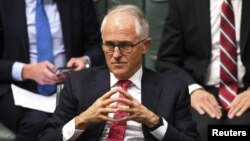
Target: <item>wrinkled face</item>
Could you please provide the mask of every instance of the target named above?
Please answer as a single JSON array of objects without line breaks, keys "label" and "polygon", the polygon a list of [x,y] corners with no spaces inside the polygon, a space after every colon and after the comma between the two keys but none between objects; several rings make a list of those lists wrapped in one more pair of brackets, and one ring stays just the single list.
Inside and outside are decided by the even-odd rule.
[{"label": "wrinkled face", "polygon": [[[119,79],[127,79],[131,77],[140,67],[142,63],[142,59],[143,55],[147,52],[147,50],[151,43],[151,39],[149,38],[134,46],[133,47],[131,52],[129,53],[124,53],[118,48],[120,47],[115,46],[113,52],[104,52],[107,64],[111,72]],[[140,37],[136,34],[135,25],[135,17],[127,13],[123,12],[119,12],[113,14],[108,17],[107,18],[106,22],[103,28],[102,35],[103,44],[104,44],[125,45],[134,44],[140,41]]]}]

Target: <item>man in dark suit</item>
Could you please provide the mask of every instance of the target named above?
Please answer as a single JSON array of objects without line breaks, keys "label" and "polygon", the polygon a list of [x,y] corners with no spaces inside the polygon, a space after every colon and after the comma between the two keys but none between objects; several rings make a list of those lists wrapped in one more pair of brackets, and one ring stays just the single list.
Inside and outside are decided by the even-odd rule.
[{"label": "man in dark suit", "polygon": [[158,54],[158,58],[156,62],[156,70],[174,75],[186,81],[189,86],[189,92],[191,96],[191,103],[193,110],[194,119],[197,123],[202,141],[207,141],[207,128],[208,124],[250,124],[250,114],[249,110],[250,106],[250,90],[248,90],[250,85],[250,40],[249,36],[250,24],[249,16],[250,8],[250,2],[247,0],[231,1],[226,1],[227,4],[232,3],[231,9],[234,11],[235,23],[237,56],[238,84],[239,87],[237,96],[234,99],[229,105],[228,109],[223,109],[219,95],[219,88],[221,87],[220,70],[220,50],[221,46],[220,37],[222,32],[220,31],[221,8],[223,1],[210,0],[169,0],[169,14],[166,20],[165,26],[162,37],[162,43]]},{"label": "man in dark suit", "polygon": [[[152,41],[148,36],[148,24],[142,11],[137,7],[133,5],[122,5],[114,8],[106,15],[103,21],[101,29],[103,42],[102,46],[108,67],[99,67],[77,72],[70,75],[66,79],[64,88],[60,96],[59,104],[53,116],[48,120],[44,130],[38,140],[41,141],[82,140],[86,141],[101,140],[114,140],[118,141],[123,140],[156,140],[179,141],[192,141],[199,140],[195,125],[191,120],[190,104],[187,86],[183,82],[169,76],[151,71],[142,67],[142,60],[143,56],[147,51]],[[120,132],[120,128],[118,127],[115,134],[111,135],[114,125],[120,125],[125,122],[126,127],[124,133]],[[126,91],[119,87],[117,83],[128,80],[131,82]],[[118,118],[115,115],[121,111],[125,116]],[[114,138],[118,136],[122,138]]]},{"label": "man in dark suit", "polygon": [[53,84],[63,81],[64,77],[55,74],[54,72],[57,67],[67,66],[71,66],[75,67],[75,71],[82,69],[89,65],[94,66],[104,64],[104,56],[99,45],[101,39],[98,20],[92,0],[44,0],[43,6],[49,22],[52,36],[53,46],[53,53],[55,60],[54,64],[47,61],[41,62],[37,62],[37,47],[35,25],[35,16],[36,0],[0,0],[0,63],[0,122],[15,132],[17,136],[15,140],[22,141],[34,141],[39,133],[40,129],[44,122],[48,117],[47,113],[15,106],[11,89],[10,84],[14,84],[24,89],[37,93],[37,84]]}]

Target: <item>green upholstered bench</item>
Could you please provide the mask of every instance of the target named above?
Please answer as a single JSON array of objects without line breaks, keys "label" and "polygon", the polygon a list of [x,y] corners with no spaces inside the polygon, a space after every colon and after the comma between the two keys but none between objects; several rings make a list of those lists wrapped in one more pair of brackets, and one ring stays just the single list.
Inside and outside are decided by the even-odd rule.
[{"label": "green upholstered bench", "polygon": [[15,137],[15,134],[7,128],[2,124],[0,122],[0,141],[14,141]]}]

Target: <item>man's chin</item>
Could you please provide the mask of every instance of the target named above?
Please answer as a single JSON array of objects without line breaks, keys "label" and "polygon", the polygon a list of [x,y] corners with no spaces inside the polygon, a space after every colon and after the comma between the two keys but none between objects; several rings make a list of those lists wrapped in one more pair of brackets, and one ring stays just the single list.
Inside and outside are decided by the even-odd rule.
[{"label": "man's chin", "polygon": [[112,66],[110,68],[115,71],[118,71],[126,69],[126,64],[118,63],[114,63],[110,65]]},{"label": "man's chin", "polygon": [[124,69],[115,69],[111,72],[119,79],[124,79],[126,77],[127,73]]}]

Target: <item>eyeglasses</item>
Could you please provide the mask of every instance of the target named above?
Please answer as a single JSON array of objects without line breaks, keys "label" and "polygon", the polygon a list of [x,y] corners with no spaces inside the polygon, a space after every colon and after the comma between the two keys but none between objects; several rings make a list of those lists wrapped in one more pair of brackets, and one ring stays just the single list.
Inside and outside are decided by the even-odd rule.
[{"label": "eyeglasses", "polygon": [[102,46],[103,51],[109,53],[113,53],[116,46],[117,47],[118,47],[120,52],[123,54],[128,54],[132,52],[133,48],[134,47],[147,39],[146,37],[145,39],[141,40],[134,44],[132,44],[128,42],[123,42],[117,43],[111,42],[103,43]]}]

